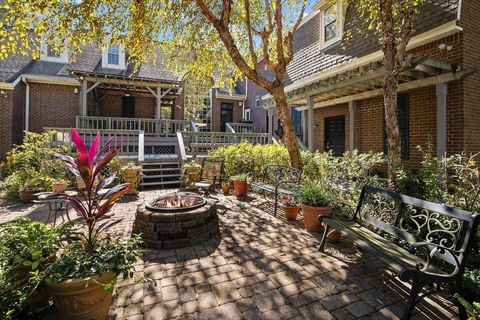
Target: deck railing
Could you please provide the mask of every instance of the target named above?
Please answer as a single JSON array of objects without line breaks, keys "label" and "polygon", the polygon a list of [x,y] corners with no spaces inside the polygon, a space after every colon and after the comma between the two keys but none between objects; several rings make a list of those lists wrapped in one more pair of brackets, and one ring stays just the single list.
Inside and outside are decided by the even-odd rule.
[{"label": "deck railing", "polygon": [[[121,150],[119,157],[129,158],[141,161],[143,161],[144,155],[144,133],[140,130],[109,130],[87,129],[78,128],[77,131],[82,138],[87,148],[90,147],[97,133],[100,135],[100,145],[102,146],[113,136],[115,137],[110,145],[110,149],[114,149],[118,148]],[[71,128],[44,128],[45,132],[56,131],[52,134],[51,141],[51,145],[63,145],[68,147],[68,153],[72,154],[76,153],[76,148],[71,135]]]},{"label": "deck railing", "polygon": [[210,150],[227,145],[239,143],[245,140],[254,144],[269,144],[269,133],[243,133],[221,132],[181,132],[181,135],[178,135],[184,146],[186,156],[207,155]]},{"label": "deck railing", "polygon": [[261,128],[259,124],[249,123],[237,123],[227,122],[226,125],[226,131],[228,132],[243,133],[262,133]]},{"label": "deck railing", "polygon": [[103,117],[85,116],[76,116],[76,128],[83,129],[119,130],[143,130],[147,136],[169,136],[174,137],[177,131],[190,131],[192,130],[190,121],[182,120],[160,119],[138,118]]}]

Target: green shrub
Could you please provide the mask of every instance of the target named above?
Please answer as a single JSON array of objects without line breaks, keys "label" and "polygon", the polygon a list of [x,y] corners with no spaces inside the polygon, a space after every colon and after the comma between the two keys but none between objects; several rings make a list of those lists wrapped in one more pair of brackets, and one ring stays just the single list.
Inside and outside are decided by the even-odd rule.
[{"label": "green shrub", "polygon": [[7,156],[7,161],[1,164],[2,172],[5,178],[0,183],[0,196],[4,199],[10,201],[14,201],[18,199],[18,189],[36,188],[44,190],[48,189],[52,182],[59,180],[73,181],[72,176],[66,173],[66,167],[64,163],[54,156],[57,153],[65,153],[68,147],[62,146],[51,147],[50,142],[51,136],[54,132],[40,134],[31,132],[26,132],[24,141],[21,145],[15,146],[11,149]]},{"label": "green shrub", "polygon": [[305,183],[301,188],[299,194],[299,198],[302,204],[315,207],[320,207],[327,206],[331,200],[331,194],[328,189],[320,184],[312,183]]}]

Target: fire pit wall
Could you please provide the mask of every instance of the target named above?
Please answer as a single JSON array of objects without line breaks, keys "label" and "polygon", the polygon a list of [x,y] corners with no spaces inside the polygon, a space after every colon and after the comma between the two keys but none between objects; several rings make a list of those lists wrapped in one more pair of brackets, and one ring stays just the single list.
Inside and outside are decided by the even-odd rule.
[{"label": "fire pit wall", "polygon": [[133,233],[141,235],[146,247],[158,249],[168,249],[185,247],[195,245],[214,237],[219,234],[219,228],[216,204],[215,200],[207,199],[205,204],[198,208],[185,211],[159,212],[154,212],[149,210],[143,205],[138,206],[133,229]]}]

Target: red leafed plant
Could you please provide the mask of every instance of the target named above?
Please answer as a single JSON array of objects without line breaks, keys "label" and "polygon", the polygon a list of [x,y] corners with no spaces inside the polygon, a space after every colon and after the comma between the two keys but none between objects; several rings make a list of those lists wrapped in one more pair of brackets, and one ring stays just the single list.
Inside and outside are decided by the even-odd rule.
[{"label": "red leafed plant", "polygon": [[131,186],[127,183],[118,185],[101,194],[100,191],[113,182],[116,176],[115,174],[101,181],[99,176],[101,171],[120,151],[120,149],[109,149],[110,145],[115,137],[111,137],[99,151],[100,136],[97,134],[88,151],[78,132],[72,128],[71,132],[73,140],[77,148],[77,158],[65,155],[59,154],[56,155],[67,164],[69,170],[76,176],[82,179],[86,187],[84,190],[78,190],[79,197],[77,197],[62,193],[55,195],[56,198],[62,198],[67,199],[72,206],[83,218],[87,227],[87,233],[82,241],[88,252],[92,252],[95,247],[96,242],[101,231],[119,222],[120,220],[99,222],[102,217],[108,212],[120,197],[130,190]]},{"label": "red leafed plant", "polygon": [[289,207],[294,207],[298,205],[298,202],[296,198],[292,196],[288,195],[282,195],[281,200],[284,206]]}]

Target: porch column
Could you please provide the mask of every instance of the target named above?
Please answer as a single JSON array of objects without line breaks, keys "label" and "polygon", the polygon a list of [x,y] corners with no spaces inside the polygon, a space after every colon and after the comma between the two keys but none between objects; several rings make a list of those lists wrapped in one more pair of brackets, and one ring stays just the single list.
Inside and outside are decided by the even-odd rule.
[{"label": "porch column", "polygon": [[314,101],[313,96],[309,96],[308,98],[307,96],[307,105],[308,109],[307,120],[308,140],[308,150],[312,152],[314,151],[314,108],[313,110],[314,105]]},{"label": "porch column", "polygon": [[82,81],[81,98],[82,96],[81,111],[81,115],[83,116],[87,116],[88,111],[87,104],[87,97],[88,91],[87,93],[88,87],[88,81],[85,79],[83,79]]},{"label": "porch column", "polygon": [[305,145],[307,142],[308,137],[307,130],[307,121],[308,117],[307,112],[306,110],[303,110],[301,114],[302,114],[302,140]]},{"label": "porch column", "polygon": [[272,108],[268,108],[267,110],[268,116],[268,142],[270,143],[272,142],[273,128],[273,110]]},{"label": "porch column", "polygon": [[161,119],[161,102],[162,100],[161,89],[162,88],[158,87],[156,89],[156,110],[155,115],[156,119]]},{"label": "porch column", "polygon": [[447,134],[447,88],[448,88],[447,83],[441,83],[436,85],[437,110],[437,157],[441,158],[445,156],[447,150],[446,146]]},{"label": "porch column", "polygon": [[352,152],[355,148],[355,108],[356,102],[354,101],[349,101],[348,107],[349,109],[349,139],[350,143],[349,146],[349,150]]}]

